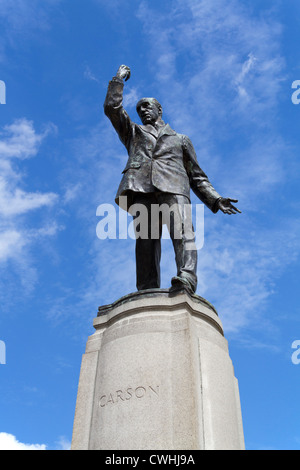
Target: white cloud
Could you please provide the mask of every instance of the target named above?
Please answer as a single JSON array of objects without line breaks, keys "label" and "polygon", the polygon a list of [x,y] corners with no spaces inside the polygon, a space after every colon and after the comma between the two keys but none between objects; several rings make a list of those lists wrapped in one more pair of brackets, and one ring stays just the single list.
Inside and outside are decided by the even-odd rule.
[{"label": "white cloud", "polygon": [[[47,126],[42,133],[37,133],[32,122],[24,118],[15,121],[10,125],[5,126],[0,133],[0,169],[1,173],[0,180],[0,253],[1,285],[10,277],[7,263],[12,262],[11,267],[16,271],[13,283],[16,289],[18,279],[22,288],[30,293],[37,279],[37,273],[34,267],[34,262],[30,254],[30,247],[38,241],[42,241],[44,238],[55,235],[61,228],[55,221],[48,220],[47,225],[38,227],[35,222],[34,227],[30,227],[30,214],[34,211],[51,208],[58,201],[58,195],[52,192],[45,193],[25,190],[26,178],[23,168],[24,160],[37,156],[43,142],[50,133],[57,130],[52,124]],[[5,283],[6,288],[1,290],[1,301],[4,301],[3,297],[10,287]]]},{"label": "white cloud", "polygon": [[54,204],[57,199],[57,195],[53,193],[47,193],[43,194],[37,193],[29,193],[15,187],[13,191],[9,191],[4,181],[0,179],[0,216],[9,217],[24,214],[32,210],[38,209],[44,206],[49,206]]},{"label": "white cloud", "polygon": [[54,193],[40,193],[26,192],[20,187],[22,183],[22,174],[16,166],[15,160],[24,160],[36,156],[42,142],[55,127],[52,125],[48,126],[44,132],[40,134],[36,133],[32,122],[25,119],[21,119],[13,122],[11,125],[5,126],[0,135],[0,167],[1,171],[0,184],[0,216],[5,218],[25,213],[32,210],[51,205],[56,201],[57,197]]},{"label": "white cloud", "polygon": [[14,435],[8,433],[2,432],[0,434],[0,450],[11,450],[32,451],[41,451],[46,450],[46,445],[44,444],[28,444],[22,443],[19,441],[17,439]]},{"label": "white cloud", "polygon": [[37,134],[34,129],[32,121],[23,118],[15,121],[10,125],[4,127],[0,134],[1,139],[0,144],[0,152],[1,158],[9,158],[11,157],[24,159],[36,155],[40,144],[44,137],[44,134]]},{"label": "white cloud", "polygon": [[21,233],[15,230],[6,230],[0,234],[0,263],[5,262],[9,259],[19,257],[23,249],[26,244],[26,240]]},{"label": "white cloud", "polygon": [[247,92],[247,88],[244,84],[244,82],[247,76],[254,67],[257,60],[255,56],[251,53],[250,53],[247,60],[243,63],[241,72],[240,73],[236,79],[236,83],[238,90],[239,95],[241,99],[246,99],[247,101],[249,100],[249,96]]},{"label": "white cloud", "polygon": [[51,131],[55,130],[55,126],[49,124],[43,133],[38,134],[35,130],[32,122],[25,119],[20,119],[4,127],[0,134],[0,168],[1,172],[0,181],[0,216],[5,218],[27,213],[29,211],[54,204],[58,196],[53,193],[26,192],[20,186],[22,183],[22,175],[15,162],[36,156],[42,142]]},{"label": "white cloud", "polygon": [[140,97],[139,98],[138,92],[136,88],[131,88],[130,90],[124,93],[123,102],[124,106],[129,108],[134,107],[135,107]]}]

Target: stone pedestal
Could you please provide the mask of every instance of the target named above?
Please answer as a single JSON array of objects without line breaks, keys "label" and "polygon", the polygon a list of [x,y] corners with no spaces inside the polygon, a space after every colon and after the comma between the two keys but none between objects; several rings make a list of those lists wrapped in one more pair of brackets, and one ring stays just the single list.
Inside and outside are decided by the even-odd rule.
[{"label": "stone pedestal", "polygon": [[72,442],[72,450],[191,450],[244,449],[244,442],[238,385],[235,376],[221,322],[213,306],[200,297],[183,291],[174,295],[167,290],[154,289],[150,291],[141,291],[122,298],[111,305],[99,308],[98,316],[94,321],[95,332],[87,341],[86,352],[83,356],[79,383]]}]

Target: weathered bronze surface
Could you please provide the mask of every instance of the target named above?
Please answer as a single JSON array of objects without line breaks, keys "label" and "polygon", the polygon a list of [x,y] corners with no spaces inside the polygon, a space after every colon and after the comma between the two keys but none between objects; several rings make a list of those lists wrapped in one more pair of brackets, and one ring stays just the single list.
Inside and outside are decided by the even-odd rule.
[{"label": "weathered bronze surface", "polygon": [[[197,249],[191,249],[190,243],[193,242],[186,219],[191,220],[190,201],[190,188],[194,193],[214,214],[220,210],[226,214],[235,214],[241,211],[232,204],[239,201],[221,197],[211,184],[207,176],[199,166],[195,150],[189,138],[176,132],[162,120],[162,108],[159,102],[153,98],[142,98],[137,105],[137,111],[142,121],[142,125],[133,122],[123,107],[123,96],[124,82],[130,78],[131,72],[128,66],[122,65],[109,84],[104,106],[104,110],[118,134],[128,153],[128,160],[123,172],[123,176],[116,197],[116,203],[126,210],[130,211],[134,204],[144,204],[149,210],[148,226],[154,227],[156,223],[159,237],[154,239],[149,232],[147,237],[141,238],[136,231],[136,246],[137,290],[144,290],[160,288],[160,268],[162,219],[152,220],[150,208],[154,204],[166,204],[173,208],[175,204],[178,208],[176,214],[172,216],[168,227],[174,248],[177,268],[177,275],[172,278],[172,292],[184,288],[190,292],[195,293],[197,285]],[[176,226],[181,226],[182,235],[179,239],[173,235]]]}]

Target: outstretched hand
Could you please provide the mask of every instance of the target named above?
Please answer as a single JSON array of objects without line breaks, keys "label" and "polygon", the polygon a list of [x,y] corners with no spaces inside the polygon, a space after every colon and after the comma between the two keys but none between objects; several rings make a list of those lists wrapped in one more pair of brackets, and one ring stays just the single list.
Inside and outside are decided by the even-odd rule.
[{"label": "outstretched hand", "polygon": [[119,78],[124,79],[126,81],[130,78],[131,74],[131,71],[129,67],[125,65],[121,65],[119,68],[116,76]]},{"label": "outstretched hand", "polygon": [[232,202],[237,204],[238,200],[236,200],[228,198],[221,198],[218,203],[219,207],[219,208],[223,213],[231,215],[232,214],[241,213],[241,211],[239,209],[232,205]]}]

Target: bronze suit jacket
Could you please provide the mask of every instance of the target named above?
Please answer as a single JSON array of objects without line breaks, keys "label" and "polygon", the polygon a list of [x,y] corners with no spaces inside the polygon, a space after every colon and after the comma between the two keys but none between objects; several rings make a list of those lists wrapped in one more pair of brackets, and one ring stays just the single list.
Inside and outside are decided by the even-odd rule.
[{"label": "bronze suit jacket", "polygon": [[118,134],[121,141],[125,146],[129,156],[116,197],[116,203],[120,205],[120,196],[128,196],[128,206],[123,208],[127,210],[131,203],[130,196],[132,191],[145,193],[157,190],[169,193],[183,195],[190,198],[190,187],[203,203],[214,212],[218,212],[217,202],[221,197],[213,187],[208,178],[198,164],[196,154],[190,139],[186,136],[175,132],[167,123],[159,132],[151,125],[142,126],[132,122],[122,105],[124,84],[122,80],[115,77],[109,84],[104,106],[104,110]]}]

